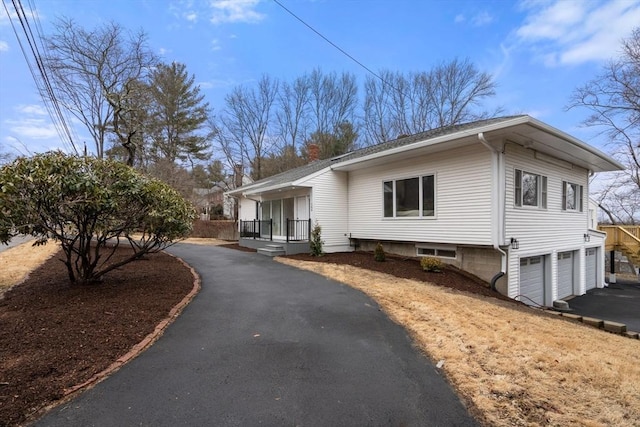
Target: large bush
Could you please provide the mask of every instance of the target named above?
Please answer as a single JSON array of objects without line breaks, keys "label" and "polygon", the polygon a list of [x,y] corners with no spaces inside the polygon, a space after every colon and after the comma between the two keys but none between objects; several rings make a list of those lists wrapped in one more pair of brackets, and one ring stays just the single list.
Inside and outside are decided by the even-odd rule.
[{"label": "large bush", "polygon": [[[71,281],[81,283],[97,281],[106,273],[146,254],[161,250],[176,240],[188,236],[195,216],[194,208],[174,190],[162,182],[145,176],[121,162],[66,155],[60,152],[51,152],[28,158],[20,158],[0,169],[0,243],[6,243],[16,234],[34,235],[37,244],[43,244],[49,239],[59,241],[65,254],[64,260]],[[116,263],[108,263],[110,256],[123,241],[133,249],[129,257]]]}]

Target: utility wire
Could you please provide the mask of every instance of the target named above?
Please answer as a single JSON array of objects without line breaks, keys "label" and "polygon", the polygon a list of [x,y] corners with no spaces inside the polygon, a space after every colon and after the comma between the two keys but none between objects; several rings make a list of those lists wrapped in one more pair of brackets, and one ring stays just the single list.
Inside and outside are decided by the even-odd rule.
[{"label": "utility wire", "polygon": [[274,4],[275,3],[297,20],[324,40],[351,60],[357,64],[369,73],[380,80],[384,84],[388,85],[395,90],[402,93],[398,88],[396,88],[364,64],[333,42],[326,37],[321,33],[290,10],[283,5],[279,0],[273,0]]},{"label": "utility wire", "polygon": [[64,145],[70,144],[72,149],[77,152],[71,133],[54,92],[45,68],[26,14],[20,0],[12,0],[12,3],[30,49],[37,66],[37,72],[29,59],[29,56],[20,36],[5,2],[2,2],[19,45],[34,81],[51,119]]},{"label": "utility wire", "polygon": [[[36,13],[34,0],[27,0],[32,17],[34,18],[36,31],[41,51],[47,53],[47,49],[44,42],[44,32],[41,23],[39,19],[39,15]],[[78,153],[77,147],[73,143],[74,140],[79,141],[79,137],[74,126],[67,127],[71,132],[73,137],[72,144],[74,152]],[[65,122],[71,122],[68,111],[66,108],[62,110],[63,117],[64,115]],[[47,67],[44,67],[45,73],[50,86],[51,86],[50,81],[48,74]]]}]

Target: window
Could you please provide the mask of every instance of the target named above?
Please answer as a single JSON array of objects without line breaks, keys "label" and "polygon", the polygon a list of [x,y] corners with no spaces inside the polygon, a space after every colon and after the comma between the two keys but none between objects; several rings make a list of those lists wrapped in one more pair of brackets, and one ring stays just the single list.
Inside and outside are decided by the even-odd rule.
[{"label": "window", "polygon": [[433,217],[435,214],[435,182],[434,175],[427,175],[427,176],[388,181],[383,182],[383,193],[384,217],[390,218],[411,217]]},{"label": "window", "polygon": [[515,172],[514,186],[515,206],[524,207],[522,206],[529,207],[547,208],[547,177],[516,169]]},{"label": "window", "polygon": [[429,247],[417,247],[416,250],[418,256],[433,256],[445,258],[456,258],[456,250],[454,249],[437,248]]},{"label": "window", "polygon": [[562,208],[564,210],[570,211],[574,211],[583,212],[583,187],[579,185],[563,181]]}]

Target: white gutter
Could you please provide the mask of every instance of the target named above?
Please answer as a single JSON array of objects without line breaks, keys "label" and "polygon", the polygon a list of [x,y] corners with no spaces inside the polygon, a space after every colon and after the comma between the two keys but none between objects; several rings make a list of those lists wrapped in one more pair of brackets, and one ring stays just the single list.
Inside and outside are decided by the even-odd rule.
[{"label": "white gutter", "polygon": [[496,204],[492,207],[491,214],[491,235],[493,248],[501,254],[501,272],[496,275],[492,281],[492,288],[496,284],[493,282],[506,273],[507,265],[507,255],[505,251],[500,248],[501,240],[504,228],[504,192],[503,185],[505,181],[504,177],[503,158],[503,154],[492,146],[485,138],[482,132],[477,134],[479,142],[491,151],[492,157],[492,198]]}]

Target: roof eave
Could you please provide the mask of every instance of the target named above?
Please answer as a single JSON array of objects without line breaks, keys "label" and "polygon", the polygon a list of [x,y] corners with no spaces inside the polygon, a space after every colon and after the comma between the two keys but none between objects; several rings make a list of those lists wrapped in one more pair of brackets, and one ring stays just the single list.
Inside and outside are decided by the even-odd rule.
[{"label": "roof eave", "polygon": [[506,127],[522,124],[527,122],[528,116],[521,116],[486,125],[471,129],[461,131],[432,138],[428,138],[417,142],[382,151],[366,156],[344,161],[330,167],[334,170],[348,170],[350,166],[366,162],[391,155],[397,154],[425,147],[440,144],[485,132],[502,129]]},{"label": "roof eave", "polygon": [[597,149],[566,133],[534,118],[528,117],[528,121],[530,125],[543,131],[565,140],[581,149],[590,153],[596,156],[608,164],[607,168],[598,167],[598,169],[593,168],[592,170],[597,172],[614,171],[623,170],[627,168],[616,160]]}]

